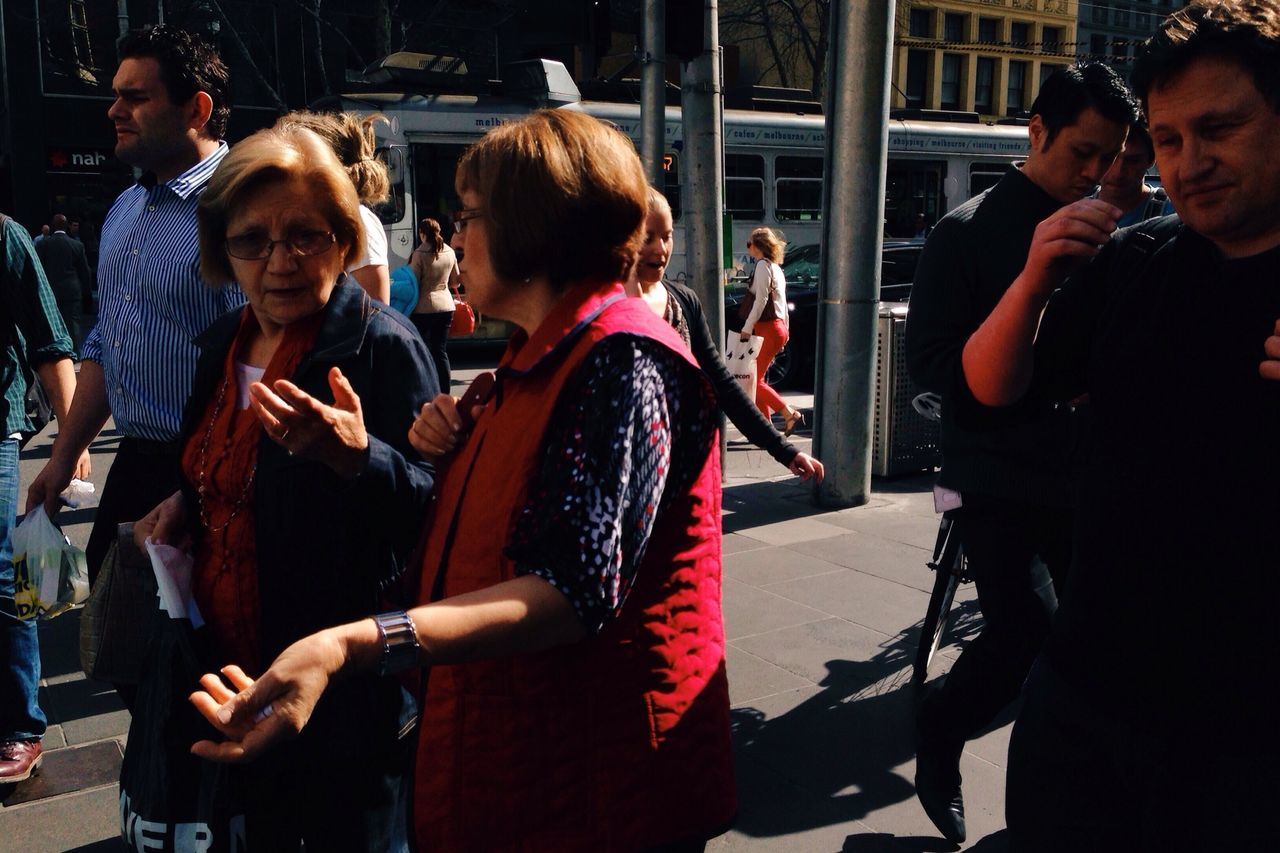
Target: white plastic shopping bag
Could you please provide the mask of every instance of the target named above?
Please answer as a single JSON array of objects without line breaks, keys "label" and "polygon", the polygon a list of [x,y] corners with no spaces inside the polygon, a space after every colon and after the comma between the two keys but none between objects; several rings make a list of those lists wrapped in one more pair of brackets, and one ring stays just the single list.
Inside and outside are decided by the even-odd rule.
[{"label": "white plastic shopping bag", "polygon": [[748,398],[754,402],[758,375],[757,358],[763,342],[763,337],[753,335],[746,341],[742,341],[738,332],[730,331],[727,336],[725,352],[725,360],[733,377],[742,387]]},{"label": "white plastic shopping bag", "polygon": [[28,513],[12,534],[13,558],[16,582],[15,600],[19,619],[52,618],[72,606],[88,599],[89,588],[85,553],[74,546],[50,520],[41,505]]}]

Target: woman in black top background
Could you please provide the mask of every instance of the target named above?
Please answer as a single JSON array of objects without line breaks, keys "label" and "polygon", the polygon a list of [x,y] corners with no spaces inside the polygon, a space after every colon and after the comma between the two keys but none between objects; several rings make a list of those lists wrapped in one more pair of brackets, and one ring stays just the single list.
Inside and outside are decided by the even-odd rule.
[{"label": "woman in black top background", "polygon": [[643,244],[627,288],[629,294],[641,298],[679,332],[714,388],[721,410],[752,444],[765,450],[777,461],[803,480],[814,478],[820,483],[824,476],[824,466],[818,459],[800,451],[772,426],[729,372],[706,322],[702,306],[695,293],[686,286],[664,280],[663,276],[673,248],[673,219],[670,205],[662,194],[650,187]]}]

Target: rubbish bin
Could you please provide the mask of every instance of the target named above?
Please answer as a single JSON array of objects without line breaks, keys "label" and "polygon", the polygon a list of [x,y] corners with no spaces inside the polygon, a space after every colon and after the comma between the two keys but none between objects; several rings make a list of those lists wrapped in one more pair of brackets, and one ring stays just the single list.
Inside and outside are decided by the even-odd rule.
[{"label": "rubbish bin", "polygon": [[909,377],[906,365],[905,341],[908,307],[905,303],[881,303],[877,325],[876,391],[873,436],[872,475],[885,477],[926,470],[941,465],[940,430],[938,422],[923,417],[912,408],[912,399],[921,392]]}]

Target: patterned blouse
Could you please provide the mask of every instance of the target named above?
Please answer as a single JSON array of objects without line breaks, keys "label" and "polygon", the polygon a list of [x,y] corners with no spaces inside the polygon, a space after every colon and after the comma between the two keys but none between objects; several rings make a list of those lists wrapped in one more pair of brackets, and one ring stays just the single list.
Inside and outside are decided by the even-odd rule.
[{"label": "patterned blouse", "polygon": [[515,563],[517,574],[542,576],[571,602],[588,633],[595,634],[621,610],[641,562],[657,514],[667,495],[680,496],[699,474],[716,433],[716,412],[713,395],[697,372],[664,347],[647,339],[614,334],[596,346],[557,400],[535,485],[517,523],[507,554]]}]

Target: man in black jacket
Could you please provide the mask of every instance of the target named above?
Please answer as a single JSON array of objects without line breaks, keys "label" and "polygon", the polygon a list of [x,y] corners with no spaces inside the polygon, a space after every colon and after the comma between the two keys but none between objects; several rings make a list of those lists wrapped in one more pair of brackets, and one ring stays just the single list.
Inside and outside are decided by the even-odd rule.
[{"label": "man in black jacket", "polygon": [[1275,543],[1280,509],[1280,286],[1280,0],[1195,0],[1165,20],[1138,58],[1132,79],[1146,107],[1160,174],[1180,214],[1123,230],[1107,242],[1121,210],[1093,198],[1070,204],[1037,227],[1026,262],[996,309],[964,345],[964,380],[986,415],[998,419],[1026,399],[1070,399],[1087,392],[1093,413],[1089,452],[1080,474],[1071,577],[1045,650],[1029,675],[1009,750],[1007,810],[1011,851],[1256,851],[1276,849],[1275,804],[1280,787],[1280,737],[1273,695],[1280,667],[1275,651],[1275,603],[1280,596]]},{"label": "man in black jacket", "polygon": [[78,352],[82,337],[79,319],[84,296],[92,291],[92,274],[89,269],[83,244],[69,235],[67,218],[62,214],[55,214],[50,222],[52,233],[36,245],[36,250],[56,300],[58,309],[68,333],[72,338]]},{"label": "man in black jacket", "polygon": [[952,211],[932,230],[916,273],[907,333],[907,361],[913,380],[943,397],[942,445],[944,462],[939,484],[961,493],[963,505],[957,512],[959,531],[984,617],[984,629],[955,662],[941,689],[922,700],[917,719],[917,794],[929,817],[949,841],[963,841],[965,832],[959,761],[965,742],[987,725],[1015,698],[1047,634],[1070,553],[1068,461],[1075,428],[1068,411],[1040,411],[1034,401],[1025,402],[988,430],[969,430],[963,425],[965,412],[976,405],[964,379],[964,344],[992,311],[1023,266],[1036,224],[1063,206],[1091,194],[1122,148],[1128,127],[1137,117],[1136,103],[1122,81],[1105,65],[1091,63],[1060,70],[1045,81],[1031,110],[1029,159],[1008,172],[995,187]]}]

